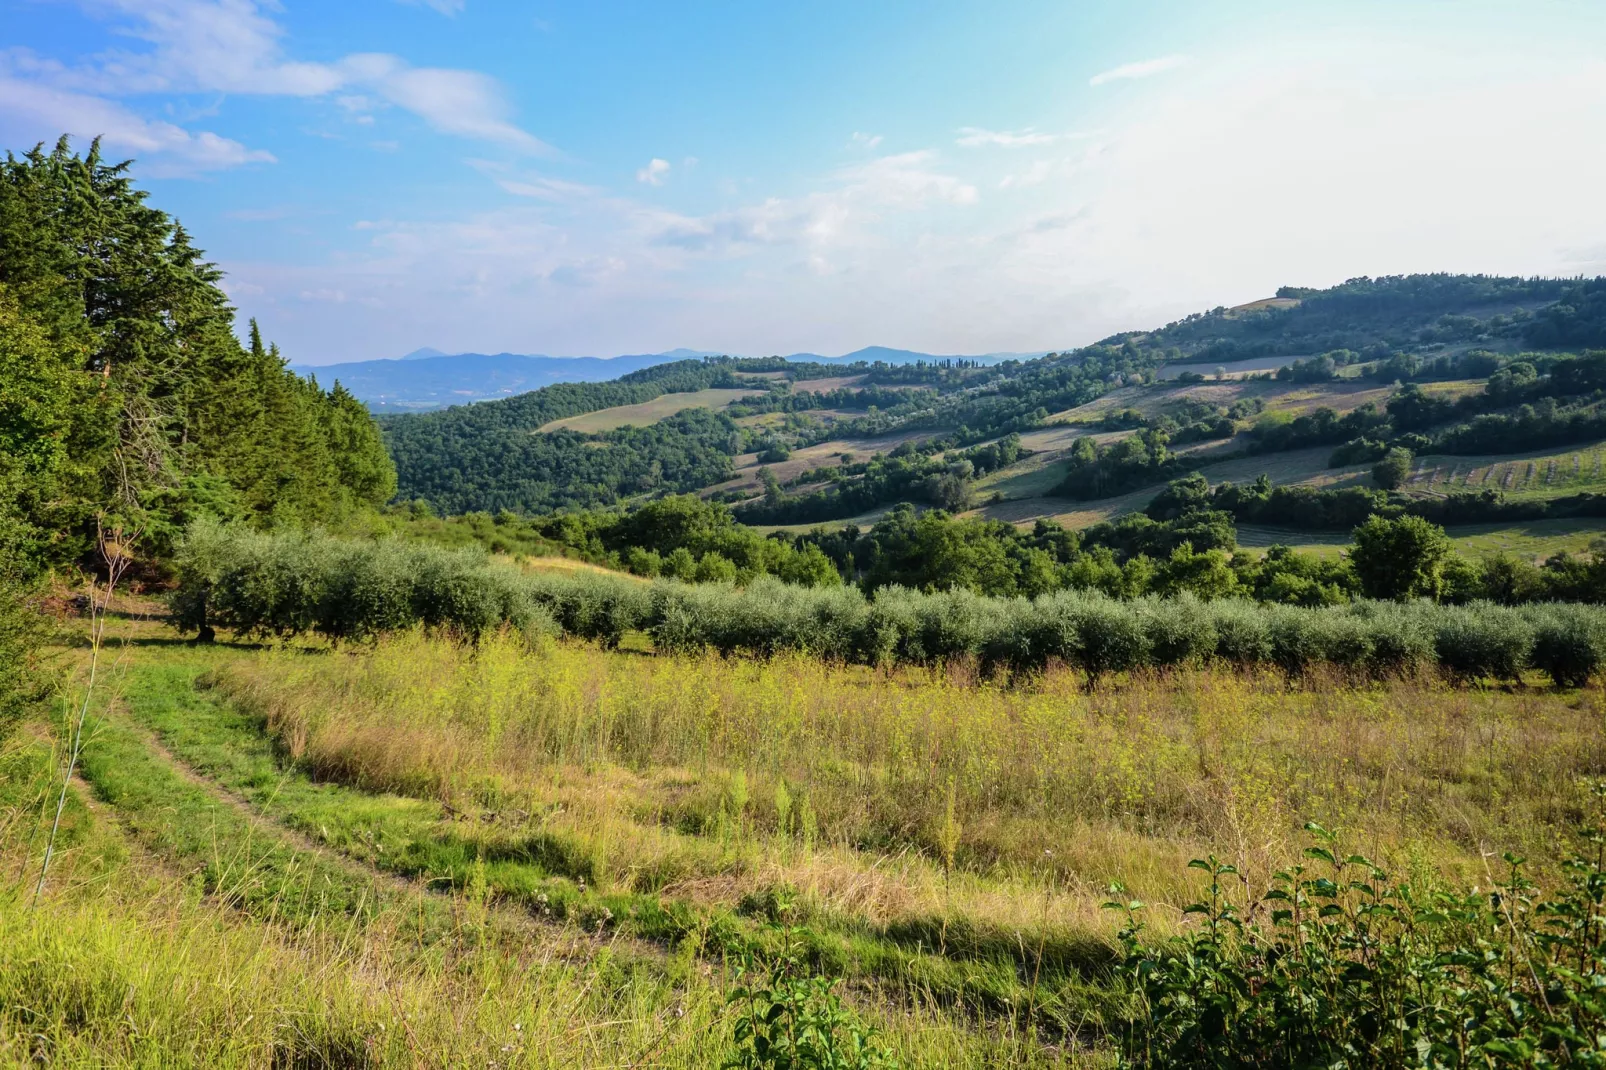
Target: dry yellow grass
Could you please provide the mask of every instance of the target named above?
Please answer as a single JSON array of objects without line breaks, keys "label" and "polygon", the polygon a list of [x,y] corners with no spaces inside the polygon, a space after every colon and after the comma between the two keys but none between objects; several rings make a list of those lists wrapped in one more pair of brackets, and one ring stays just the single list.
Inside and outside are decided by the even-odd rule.
[{"label": "dry yellow grass", "polygon": [[272,731],[317,772],[371,789],[523,807],[604,858],[613,881],[727,902],[783,880],[814,895],[824,908],[881,921],[930,916],[945,903],[938,842],[950,791],[962,830],[951,908],[982,923],[1022,925],[1052,884],[1051,921],[1104,929],[1097,907],[1107,883],[1119,879],[1147,899],[1179,907],[1190,893],[1184,862],[1211,851],[1238,861],[1256,880],[1298,856],[1304,820],[1319,820],[1391,864],[1428,864],[1476,880],[1486,852],[1513,849],[1542,861],[1581,800],[1579,778],[1606,768],[1600,693],[1456,691],[1425,679],[1354,690],[1335,680],[1293,689],[1281,676],[1197,672],[1141,678],[1090,693],[1074,673],[1052,673],[1027,688],[1005,689],[975,682],[966,671],[879,673],[791,657],[768,662],[626,655],[566,643],[532,654],[501,640],[472,651],[411,635],[359,654],[275,656],[238,663],[222,674],[225,691],[264,715]]}]

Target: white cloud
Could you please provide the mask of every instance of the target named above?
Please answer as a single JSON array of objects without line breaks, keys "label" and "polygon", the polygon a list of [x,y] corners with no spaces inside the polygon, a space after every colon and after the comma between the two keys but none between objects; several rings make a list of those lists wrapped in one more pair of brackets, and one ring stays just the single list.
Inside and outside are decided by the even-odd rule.
[{"label": "white cloud", "polygon": [[851,136],[850,143],[858,147],[868,150],[875,150],[884,140],[882,135],[872,135],[855,130]]},{"label": "white cloud", "polygon": [[670,162],[660,158],[653,158],[646,167],[639,169],[636,173],[636,180],[641,183],[657,186],[662,185],[665,177],[671,169]]},{"label": "white cloud", "polygon": [[264,150],[254,149],[211,132],[193,133],[171,123],[143,119],[118,103],[94,96],[50,88],[8,76],[0,69],[0,114],[8,115],[23,128],[24,136],[50,140],[64,132],[85,139],[100,137],[111,152],[163,157],[166,162],[156,167],[153,173],[178,174],[230,168],[249,163],[273,163],[276,157]]},{"label": "white cloud", "polygon": [[[1519,55],[1495,42],[1484,55],[1431,44],[1325,40],[1273,41],[1189,63],[1177,92],[1117,94],[1084,121],[1107,132],[1075,155],[1063,143],[1017,158],[955,149],[874,157],[820,177],[795,196],[768,196],[750,181],[727,187],[725,210],[691,214],[596,190],[566,192],[512,165],[485,170],[511,194],[495,211],[430,222],[379,221],[350,237],[372,243],[316,265],[227,264],[233,278],[267,292],[242,304],[273,304],[276,334],[298,358],[395,355],[430,337],[458,349],[597,353],[658,351],[678,344],[736,352],[842,352],[872,342],[940,352],[1059,349],[1205,308],[1268,296],[1279,284],[1328,285],[1354,275],[1438,270],[1573,274],[1606,260],[1605,144],[1577,132],[1606,128],[1606,63]],[[297,298],[323,289],[348,294],[346,304]]]},{"label": "white cloud", "polygon": [[516,196],[553,201],[563,201],[596,195],[599,191],[594,187],[541,176],[533,176],[522,179],[498,179],[497,184],[505,191]]},{"label": "white cloud", "polygon": [[1040,185],[1050,177],[1052,166],[1048,161],[1040,160],[1034,162],[1028,170],[1021,173],[1006,175],[999,183],[1000,188],[1024,187]]},{"label": "white cloud", "polygon": [[[18,49],[0,56],[0,75],[10,71],[17,82],[31,84],[36,92],[3,101],[15,113],[34,105],[36,121],[45,119],[52,104],[39,94],[53,92],[98,98],[108,108],[116,107],[107,98],[144,94],[197,92],[310,98],[330,97],[358,123],[372,123],[371,111],[383,106],[403,107],[443,133],[496,143],[527,153],[550,153],[552,149],[514,123],[496,81],[475,71],[413,67],[392,54],[354,54],[332,63],[304,62],[286,57],[282,45],[284,29],[264,12],[278,9],[271,0],[79,0],[96,11],[110,10],[124,17],[117,31],[151,46],[145,51],[115,50],[74,67]],[[215,135],[195,135],[193,140],[215,139],[198,152],[223,161],[230,153]],[[182,138],[148,139],[141,152],[174,152],[167,144]],[[455,0],[426,0],[439,10],[461,8]],[[257,157],[235,153],[241,162]]]},{"label": "white cloud", "polygon": [[1039,146],[1049,144],[1069,135],[1042,133],[1029,128],[1019,131],[992,131],[975,127],[963,127],[958,132],[960,136],[955,140],[958,145],[968,147],[992,146],[1007,147]]},{"label": "white cloud", "polygon": [[1089,79],[1089,86],[1099,86],[1112,81],[1138,79],[1146,78],[1178,68],[1187,62],[1187,58],[1180,55],[1169,55],[1157,58],[1125,64],[1096,74]]},{"label": "white cloud", "polygon": [[390,102],[414,112],[436,129],[446,133],[500,143],[529,153],[551,153],[550,147],[510,122],[506,115],[507,109],[495,82],[487,76],[471,71],[428,68],[410,68],[391,57],[382,57],[385,62],[363,65],[372,71],[373,89]]},{"label": "white cloud", "polygon": [[939,205],[968,206],[978,202],[976,186],[933,169],[934,155],[924,151],[882,157],[835,173],[830,188],[796,198],[772,198],[737,209],[699,217],[672,215],[653,220],[652,243],[700,253],[737,254],[761,246],[799,246],[810,250],[810,266],[817,270],[830,269],[830,257],[842,248],[864,244],[869,230],[889,212],[915,212]]}]

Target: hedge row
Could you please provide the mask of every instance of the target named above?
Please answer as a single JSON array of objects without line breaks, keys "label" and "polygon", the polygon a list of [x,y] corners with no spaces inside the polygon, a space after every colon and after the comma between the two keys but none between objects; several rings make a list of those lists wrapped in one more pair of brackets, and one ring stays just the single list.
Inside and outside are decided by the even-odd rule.
[{"label": "hedge row", "polygon": [[1606,608],[1571,604],[1442,606],[1430,603],[1361,602],[1315,609],[1229,600],[1206,602],[1190,597],[1117,600],[1096,592],[1057,592],[1034,600],[990,598],[961,591],[926,593],[886,587],[869,599],[854,588],[800,588],[762,577],[743,590],[726,584],[651,583],[603,574],[522,575],[473,553],[394,543],[356,543],[299,534],[265,535],[204,526],[193,531],[182,552],[174,618],[188,629],[224,626],[243,632],[283,635],[312,632],[347,640],[422,623],[473,637],[506,623],[532,634],[560,633],[614,647],[630,630],[646,631],[660,651],[766,655],[792,650],[865,665],[974,659],[990,670],[1037,671],[1057,661],[1096,674],[1217,661],[1242,667],[1277,666],[1294,673],[1324,663],[1375,676],[1433,666],[1456,678],[1516,679],[1527,668],[1544,670],[1559,684],[1579,686],[1606,667]]}]

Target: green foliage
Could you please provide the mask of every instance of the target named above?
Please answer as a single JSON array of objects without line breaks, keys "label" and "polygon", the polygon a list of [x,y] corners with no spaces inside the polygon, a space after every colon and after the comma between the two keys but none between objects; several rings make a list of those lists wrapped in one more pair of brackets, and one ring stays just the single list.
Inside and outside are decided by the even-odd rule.
[{"label": "green foliage", "polygon": [[1364,856],[1344,853],[1333,834],[1308,824],[1316,843],[1305,851],[1305,862],[1275,874],[1270,890],[1246,903],[1240,896],[1245,882],[1236,868],[1213,857],[1189,863],[1209,877],[1205,897],[1186,909],[1198,922],[1189,932],[1154,946],[1144,943],[1143,903],[1124,899],[1106,905],[1125,913],[1123,974],[1137,995],[1134,1013],[1120,1043],[1124,1062],[1134,1067],[1314,1067],[1351,1068],[1599,1066],[1606,1023],[1606,930],[1601,923],[1606,885],[1599,828],[1586,831],[1587,856],[1568,862],[1564,887],[1545,895],[1525,877],[1522,859],[1507,854],[1505,876],[1488,889],[1456,893],[1419,880],[1398,881]]},{"label": "green foliage", "polygon": [[1070,498],[1082,500],[1107,497],[1172,478],[1185,466],[1186,461],[1169,450],[1169,434],[1156,428],[1149,428],[1105,446],[1097,446],[1090,437],[1077,439],[1070,453],[1070,466],[1065,478],[1053,493]]},{"label": "green foliage", "polygon": [[1451,552],[1450,543],[1442,528],[1416,516],[1405,516],[1392,520],[1375,515],[1355,529],[1350,561],[1366,597],[1382,599],[1404,599],[1418,597],[1436,597],[1441,591],[1444,565]]},{"label": "green foliage", "polygon": [[31,602],[32,590],[16,579],[0,573],[0,744],[4,743],[22,719],[53,691],[58,681],[43,649],[50,636],[48,622]]},{"label": "green foliage", "polygon": [[1410,475],[1414,464],[1414,457],[1411,450],[1396,447],[1390,449],[1377,461],[1371,472],[1374,483],[1383,490],[1394,490],[1403,485]]},{"label": "green foliage", "polygon": [[179,585],[171,601],[176,626],[209,640],[217,627],[227,627],[242,635],[292,636],[313,631],[333,640],[357,640],[418,624],[445,629],[472,639],[505,624],[533,637],[556,630],[549,613],[539,605],[534,582],[514,571],[489,565],[481,554],[392,541],[356,542],[296,531],[270,534],[200,521],[186,534],[176,557]]},{"label": "green foliage", "polygon": [[[839,980],[812,972],[802,954],[808,932],[788,925],[780,929],[780,948],[762,965],[750,949],[744,953],[737,980],[727,999],[735,1014],[731,1054],[725,1065],[732,1070],[893,1070],[899,1065],[881,1045],[876,1029],[865,1027],[845,1008],[835,990]],[[782,914],[790,911],[790,903],[782,903]]]},{"label": "green foliage", "polygon": [[40,148],[0,164],[0,547],[33,572],[81,559],[92,544],[97,524],[142,532],[142,549],[164,554],[187,522],[201,515],[243,516],[260,524],[332,520],[385,501],[392,489],[391,468],[371,419],[343,390],[328,394],[290,372],[275,348],[264,347],[253,323],[249,349],[240,345],[219,273],[172,218],[147,205],[122,165],[105,164],[96,143],[84,157],[73,154],[64,138],[49,154]]},{"label": "green foliage", "polygon": [[1516,680],[1530,662],[1535,636],[1533,625],[1515,610],[1487,604],[1475,604],[1467,607],[1445,607],[1438,616],[1435,643],[1440,663],[1451,676],[1463,678],[1489,677],[1499,680]]},{"label": "green foliage", "polygon": [[1558,686],[1582,687],[1599,674],[1606,665],[1606,633],[1598,616],[1582,606],[1563,604],[1549,604],[1529,608],[1524,615],[1533,626],[1532,665],[1547,672]]}]

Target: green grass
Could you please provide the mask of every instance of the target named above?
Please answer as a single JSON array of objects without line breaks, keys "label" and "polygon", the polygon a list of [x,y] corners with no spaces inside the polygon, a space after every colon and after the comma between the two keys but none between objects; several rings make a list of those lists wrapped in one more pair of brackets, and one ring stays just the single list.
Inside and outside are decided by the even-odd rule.
[{"label": "green grass", "polygon": [[[449,820],[439,803],[309,780],[263,732],[260,721],[237,710],[208,686],[209,675],[262,653],[147,643],[135,649],[113,695],[92,718],[82,769],[98,801],[93,809],[73,797],[55,878],[40,910],[26,910],[16,887],[0,888],[0,1063],[75,1066],[637,1065],[713,1067],[724,1062],[729,1028],[723,1008],[726,954],[770,948],[778,938],[761,906],[736,912],[645,893],[589,891],[578,885],[593,860],[581,851],[530,850],[539,836],[495,822]],[[878,933],[861,924],[816,917],[804,950],[815,965],[871,982],[869,1014],[907,1066],[1063,1065],[1065,1052],[1031,1046],[1014,1029],[980,1030],[936,1005],[962,995],[966,1006],[1012,1020],[1024,991],[1012,933],[954,930],[952,961],[932,955],[926,929]],[[47,744],[31,737],[0,754],[0,817],[32,813],[51,764]],[[0,826],[0,863],[25,862],[37,848],[15,820]],[[1082,966],[1086,952],[1048,940],[1045,971]],[[1106,995],[1091,989],[1077,997],[1081,1016]],[[1056,1006],[1064,1013],[1081,982],[1063,986]],[[383,871],[420,877],[410,886],[380,877]],[[339,855],[306,846],[308,836]]]},{"label": "green grass", "polygon": [[1594,443],[1565,449],[1542,451],[1494,458],[1485,456],[1459,457],[1426,455],[1418,459],[1415,469],[1405,488],[1408,492],[1441,495],[1458,491],[1498,490],[1515,499],[1538,499],[1563,496],[1584,492],[1606,493],[1606,443]]},{"label": "green grass", "polygon": [[[189,657],[134,668],[125,696],[132,717],[153,731],[177,757],[266,816],[364,864],[442,889],[462,889],[481,879],[494,897],[547,918],[677,947],[686,945],[723,956],[770,945],[763,919],[738,906],[702,906],[646,891],[608,890],[606,871],[593,846],[572,836],[544,831],[531,821],[453,820],[438,802],[317,781],[286,765],[259,722],[209,693],[204,674],[217,657]],[[983,925],[958,925],[943,955],[934,954],[938,917],[878,927],[857,916],[815,912],[807,950],[815,962],[836,973],[887,986],[906,997],[917,986],[920,998],[1013,1016],[1024,1004],[1024,948],[1012,934]],[[163,845],[187,857],[199,857],[195,840],[240,843],[252,849],[235,867],[248,874],[246,903],[274,900],[289,893],[295,911],[355,909],[352,892],[363,892],[371,904],[375,889],[355,889],[338,874],[299,875],[284,847],[252,838],[240,819],[162,769],[154,755],[139,755],[130,735],[110,727],[119,744],[115,751],[99,747],[96,785],[110,761],[124,762],[148,787],[137,801],[121,781],[111,800],[174,815],[163,827],[173,842]],[[1043,993],[1037,1005],[1045,1024],[1101,1015],[1110,996],[1084,980],[1108,961],[1109,945],[1096,937],[1070,933],[1044,937]],[[345,883],[345,897],[327,904],[308,903],[303,888],[336,889]],[[149,805],[146,797],[168,799],[169,811]]]}]

